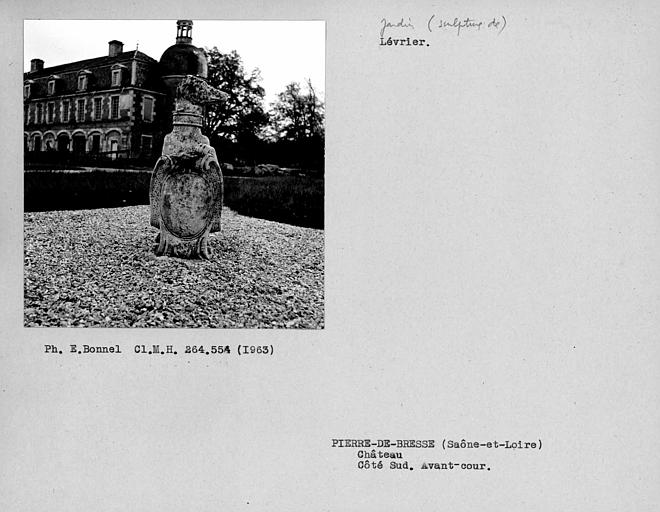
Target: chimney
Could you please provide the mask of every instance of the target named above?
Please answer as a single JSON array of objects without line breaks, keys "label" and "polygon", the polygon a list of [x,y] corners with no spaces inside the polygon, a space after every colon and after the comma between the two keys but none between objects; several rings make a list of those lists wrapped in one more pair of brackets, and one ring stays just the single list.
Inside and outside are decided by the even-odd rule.
[{"label": "chimney", "polygon": [[43,60],[35,58],[31,60],[31,67],[30,72],[34,72],[41,71],[43,70],[44,62]]},{"label": "chimney", "polygon": [[181,43],[190,44],[192,43],[192,27],[193,23],[192,20],[177,20],[177,33],[176,42],[177,44]]},{"label": "chimney", "polygon": [[113,41],[109,41],[109,51],[108,55],[111,57],[114,57],[118,55],[123,52],[123,44],[121,41],[115,40],[111,40]]}]

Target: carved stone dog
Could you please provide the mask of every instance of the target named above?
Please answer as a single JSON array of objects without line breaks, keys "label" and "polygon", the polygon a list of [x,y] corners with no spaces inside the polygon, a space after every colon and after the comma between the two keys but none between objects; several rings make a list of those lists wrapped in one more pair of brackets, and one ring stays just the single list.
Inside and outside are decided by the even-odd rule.
[{"label": "carved stone dog", "polygon": [[228,95],[208,84],[207,80],[191,75],[187,75],[178,86],[176,92],[176,100],[184,100],[195,105],[201,106],[227,100]]}]

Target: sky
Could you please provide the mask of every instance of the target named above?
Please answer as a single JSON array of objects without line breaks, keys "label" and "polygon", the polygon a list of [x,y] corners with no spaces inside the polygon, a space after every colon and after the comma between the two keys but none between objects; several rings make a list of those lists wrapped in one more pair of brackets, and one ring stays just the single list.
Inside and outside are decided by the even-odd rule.
[{"label": "sky", "polygon": [[[325,25],[323,21],[233,21],[193,20],[192,45],[204,48],[216,47],[224,53],[236,50],[241,57],[247,74],[256,67],[261,71],[262,83],[266,93],[265,102],[266,108],[290,82],[295,81],[304,84],[309,77],[320,98],[324,99],[325,83]],[[24,20],[24,70],[29,71],[31,58],[41,58],[45,67],[108,55],[108,41],[116,39],[124,43],[124,51],[134,50],[138,44],[140,50],[158,61],[168,47],[175,43],[176,33],[176,20]]]}]

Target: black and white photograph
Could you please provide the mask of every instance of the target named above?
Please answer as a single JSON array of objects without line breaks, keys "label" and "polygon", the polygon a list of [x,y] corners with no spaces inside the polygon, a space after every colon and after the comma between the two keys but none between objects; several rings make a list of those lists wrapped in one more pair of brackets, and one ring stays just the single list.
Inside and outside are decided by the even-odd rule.
[{"label": "black and white photograph", "polygon": [[325,25],[324,21],[223,21],[182,19],[174,20],[25,20],[24,25],[24,321],[25,327],[323,328],[324,324]]},{"label": "black and white photograph", "polygon": [[637,0],[433,2],[294,0],[268,2],[243,0],[88,0],[77,2],[2,0],[0,4],[1,91],[0,262],[0,512],[658,512],[660,501],[660,70],[660,2]]}]

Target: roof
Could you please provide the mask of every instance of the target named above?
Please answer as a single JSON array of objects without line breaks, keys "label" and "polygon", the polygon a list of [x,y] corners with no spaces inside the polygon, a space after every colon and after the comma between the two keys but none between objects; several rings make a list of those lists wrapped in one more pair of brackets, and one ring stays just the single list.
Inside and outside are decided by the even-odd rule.
[{"label": "roof", "polygon": [[[123,52],[113,57],[106,56],[78,61],[50,67],[34,72],[24,72],[24,83],[30,84],[29,97],[30,101],[84,92],[88,94],[96,91],[129,86],[143,88],[154,91],[161,91],[163,84],[160,78],[160,69],[157,61],[143,53],[135,50],[127,52]],[[124,68],[125,72],[119,75],[119,83],[115,83],[111,71],[118,67]],[[79,77],[83,72],[87,75],[88,80],[82,90],[79,81]],[[54,90],[49,89],[48,84],[50,77],[57,77]]]},{"label": "roof", "polygon": [[188,43],[178,43],[167,48],[161,57],[160,62],[161,70],[163,75],[190,75],[199,76],[206,78],[208,74],[208,62],[204,50],[196,47]]},{"label": "roof", "polygon": [[33,72],[24,72],[24,77],[32,79],[49,76],[56,73],[61,73],[75,71],[82,68],[105,66],[120,62],[129,61],[134,58],[140,60],[156,63],[156,60],[144,53],[137,50],[130,50],[132,51],[123,52],[115,56],[106,56],[89,59],[43,68],[42,70]]}]

